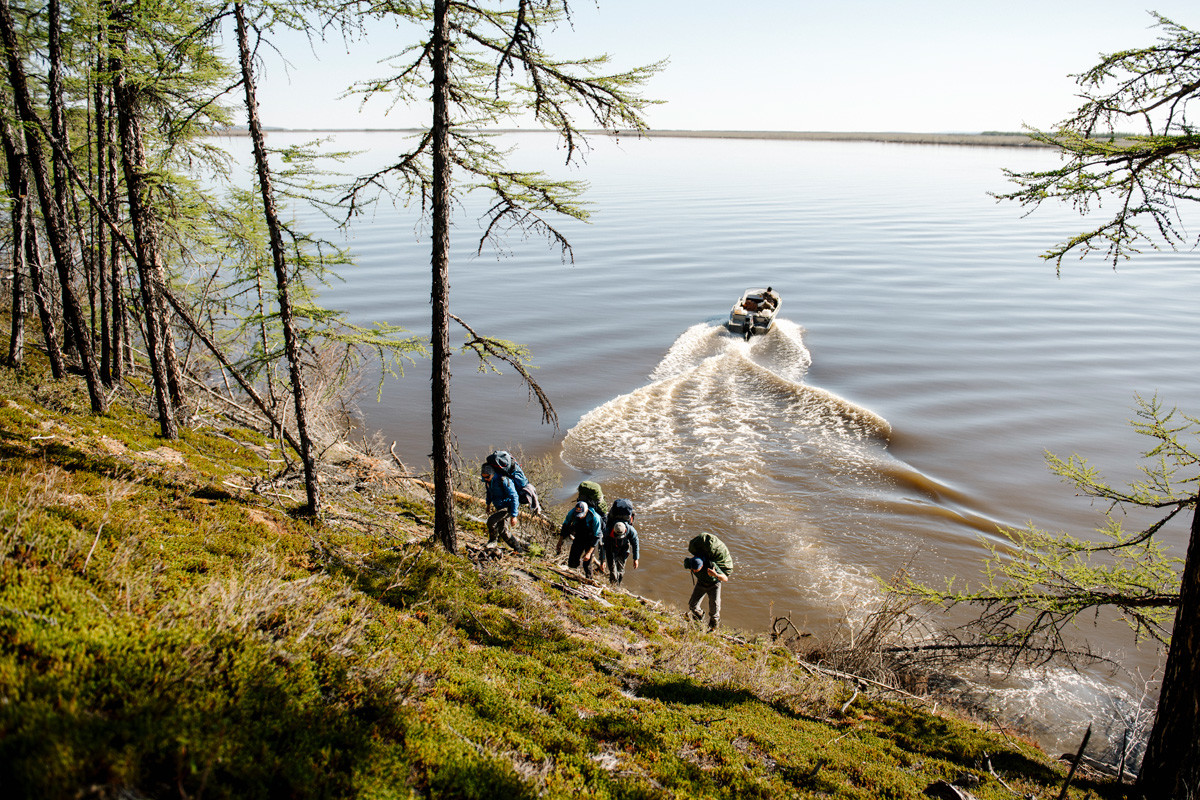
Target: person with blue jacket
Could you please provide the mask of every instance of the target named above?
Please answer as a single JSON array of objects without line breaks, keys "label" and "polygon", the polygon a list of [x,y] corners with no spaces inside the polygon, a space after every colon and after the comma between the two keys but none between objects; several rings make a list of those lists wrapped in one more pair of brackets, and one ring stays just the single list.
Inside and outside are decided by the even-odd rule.
[{"label": "person with blue jacket", "polygon": [[512,479],[496,470],[489,464],[484,464],[481,469],[481,477],[486,486],[485,509],[490,512],[493,506],[496,510],[487,518],[487,526],[489,534],[489,545],[493,544],[499,539],[509,545],[514,551],[522,552],[527,548],[510,531],[517,525],[519,508],[519,497],[517,489]]},{"label": "person with blue jacket", "polygon": [[568,566],[572,568],[581,567],[585,577],[592,579],[592,558],[601,540],[603,528],[603,520],[600,514],[583,501],[578,501],[568,513],[561,527],[556,554],[560,553],[565,539],[572,538],[573,542],[569,553]]},{"label": "person with blue jacket", "polygon": [[637,570],[639,561],[639,545],[637,532],[631,522],[617,521],[605,536],[603,552],[607,562],[609,578],[611,582],[620,585],[623,579],[627,559],[632,556],[632,568]]}]

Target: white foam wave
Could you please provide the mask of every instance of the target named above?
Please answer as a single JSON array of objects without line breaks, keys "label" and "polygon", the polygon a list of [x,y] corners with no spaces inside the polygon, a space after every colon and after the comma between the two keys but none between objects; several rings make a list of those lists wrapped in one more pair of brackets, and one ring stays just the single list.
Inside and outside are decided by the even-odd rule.
[{"label": "white foam wave", "polygon": [[962,676],[963,684],[958,691],[962,698],[986,713],[993,714],[1007,724],[1033,735],[1052,751],[1069,752],[1077,748],[1084,730],[1091,725],[1093,732],[1087,753],[1098,760],[1114,764],[1120,762],[1123,748],[1128,769],[1136,770],[1152,715],[1153,703],[1140,702],[1110,680],[1060,667],[1040,669],[1017,669],[998,679],[987,676]]},{"label": "white foam wave", "polygon": [[746,554],[759,550],[761,568],[785,562],[794,576],[795,591],[813,603],[830,603],[871,590],[867,570],[850,569],[828,543],[828,532],[849,516],[833,499],[841,494],[835,484],[854,486],[881,474],[889,428],[884,419],[827,391],[802,383],[812,362],[800,326],[780,320],[769,334],[746,341],[713,322],[692,326],[677,339],[652,374],[650,383],[591,410],[566,434],[562,457],[571,465],[606,481],[614,480],[636,498],[641,512],[665,537],[702,526],[734,538]]}]

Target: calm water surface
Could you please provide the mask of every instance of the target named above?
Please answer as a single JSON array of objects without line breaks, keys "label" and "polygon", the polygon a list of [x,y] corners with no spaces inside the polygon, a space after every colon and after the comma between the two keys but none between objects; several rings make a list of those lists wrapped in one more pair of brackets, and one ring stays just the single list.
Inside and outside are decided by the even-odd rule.
[{"label": "calm water surface", "polygon": [[[1200,339],[1192,305],[1200,287],[1198,255],[1148,253],[1116,270],[1099,261],[1066,263],[1061,277],[1038,255],[1083,224],[1069,209],[1046,208],[1029,217],[985,194],[1007,189],[1001,170],[1050,167],[1057,157],[1046,151],[857,143],[597,139],[584,169],[564,174],[590,181],[591,224],[561,224],[575,249],[571,264],[539,239],[511,238],[500,255],[487,246],[476,256],[479,210],[468,197],[453,235],[451,307],[479,332],[527,344],[563,425],[546,427],[515,377],[480,374],[466,356],[454,362],[453,422],[460,449],[476,458],[497,446],[559,457],[568,487],[584,477],[601,481],[609,498],[629,496],[637,503],[643,568],[627,575],[626,588],[682,608],[692,583],[680,565],[688,538],[706,529],[729,543],[737,569],[726,591],[726,621],[762,631],[780,614],[817,633],[836,629],[879,595],[873,578],[903,568],[936,585],[949,576],[978,581],[984,539],[997,539],[996,526],[1034,525],[1084,535],[1101,523],[1101,512],[1045,471],[1044,452],[1086,455],[1116,481],[1135,479],[1140,440],[1128,427],[1136,391],[1198,412],[1200,374],[1192,367]],[[351,244],[359,260],[327,298],[361,322],[383,320],[428,332],[428,241],[414,211],[384,202],[356,224]],[[995,692],[987,701],[1035,729],[1048,748],[1072,749],[1088,720],[1115,708],[1097,687],[1102,679],[1050,673]],[[368,427],[381,430],[410,464],[424,465],[428,451],[428,367],[419,362],[363,409]],[[720,324],[744,286],[768,284],[783,296],[782,320],[771,333],[745,344]],[[1133,693],[1160,663],[1154,648],[1136,650],[1125,627],[1089,623],[1080,632],[1121,659],[1129,672],[1106,681]],[[352,169],[379,168],[402,147],[396,134],[340,135],[337,145],[364,150]],[[547,136],[513,136],[519,164],[554,171],[563,159]],[[1180,556],[1187,536],[1182,524],[1166,534]]]}]

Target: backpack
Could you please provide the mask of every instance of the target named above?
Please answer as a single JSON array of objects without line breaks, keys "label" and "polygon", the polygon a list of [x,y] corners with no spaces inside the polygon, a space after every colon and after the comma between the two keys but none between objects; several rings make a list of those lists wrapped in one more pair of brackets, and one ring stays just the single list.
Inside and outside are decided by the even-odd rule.
[{"label": "backpack", "polygon": [[512,479],[518,490],[523,489],[529,482],[515,458],[508,451],[498,450],[487,456],[486,462],[492,466],[500,473]]},{"label": "backpack", "polygon": [[607,516],[605,526],[606,532],[612,533],[614,527],[617,522],[624,522],[628,524],[632,524],[635,518],[635,514],[631,500],[622,498],[614,501],[612,507]]},{"label": "backpack", "polygon": [[607,516],[607,509],[604,502],[602,489],[597,483],[590,481],[583,481],[578,486],[578,500],[586,503],[599,514],[602,520]]}]

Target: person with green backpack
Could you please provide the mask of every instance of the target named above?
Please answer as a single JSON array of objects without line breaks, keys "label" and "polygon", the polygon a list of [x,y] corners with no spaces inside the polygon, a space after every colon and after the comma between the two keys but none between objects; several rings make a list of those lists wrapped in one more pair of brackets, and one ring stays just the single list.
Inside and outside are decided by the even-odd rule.
[{"label": "person with green backpack", "polygon": [[695,620],[702,621],[704,616],[701,607],[702,600],[707,595],[709,599],[709,617],[708,630],[713,631],[718,629],[722,605],[721,590],[722,584],[728,581],[733,568],[733,561],[727,546],[717,537],[710,533],[703,533],[693,538],[688,545],[688,551],[692,555],[684,560],[684,566],[693,573],[695,583],[693,591],[689,599],[689,611]]},{"label": "person with green backpack", "polygon": [[598,483],[591,481],[583,481],[578,485],[576,502],[584,502],[591,508],[599,514],[602,519],[606,518],[608,511],[604,498],[602,487]]},{"label": "person with green backpack", "polygon": [[[601,486],[597,483],[592,481],[582,481],[577,488],[577,497],[573,503],[584,503],[599,516],[602,523],[606,519],[608,512]],[[597,564],[603,562],[603,540],[597,544],[598,549],[595,555]],[[561,535],[556,551],[556,555],[560,554],[567,534]]]}]

